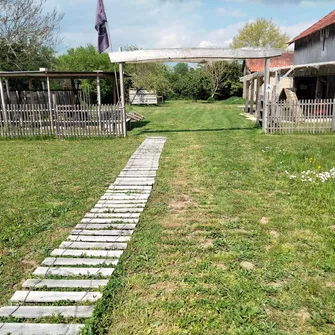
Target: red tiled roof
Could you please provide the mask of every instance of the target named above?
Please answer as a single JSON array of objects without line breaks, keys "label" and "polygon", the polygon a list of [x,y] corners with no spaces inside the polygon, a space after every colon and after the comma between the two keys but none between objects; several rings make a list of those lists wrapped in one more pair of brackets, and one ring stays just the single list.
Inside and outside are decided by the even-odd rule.
[{"label": "red tiled roof", "polygon": [[289,42],[289,44],[291,44],[301,39],[310,35],[327,27],[330,25],[335,23],[335,10],[334,10],[322,19],[303,32],[299,35]]},{"label": "red tiled roof", "polygon": [[[281,56],[277,57],[271,58],[270,63],[270,67],[273,68],[281,67],[290,66],[294,64],[294,52],[284,52]],[[246,64],[247,67],[251,73],[262,71],[264,70],[265,64],[265,59],[247,59]]]}]

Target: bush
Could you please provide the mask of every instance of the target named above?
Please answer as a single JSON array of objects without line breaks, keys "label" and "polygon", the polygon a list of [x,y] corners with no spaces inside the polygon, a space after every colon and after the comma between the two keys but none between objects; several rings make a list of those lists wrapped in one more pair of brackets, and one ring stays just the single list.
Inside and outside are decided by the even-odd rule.
[{"label": "bush", "polygon": [[234,96],[229,98],[225,100],[224,99],[224,104],[236,104],[243,105],[245,103],[245,99],[244,99],[240,97],[239,97]]},{"label": "bush", "polygon": [[209,97],[207,100],[207,103],[215,103],[215,99],[213,97]]}]

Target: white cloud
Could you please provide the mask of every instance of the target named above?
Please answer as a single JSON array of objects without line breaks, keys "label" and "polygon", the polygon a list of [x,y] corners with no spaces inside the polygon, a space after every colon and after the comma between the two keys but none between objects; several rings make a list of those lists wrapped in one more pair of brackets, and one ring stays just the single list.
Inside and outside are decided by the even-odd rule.
[{"label": "white cloud", "polygon": [[199,45],[200,48],[208,48],[215,47],[215,43],[214,45],[213,43],[209,41],[204,40],[200,42]]},{"label": "white cloud", "polygon": [[245,17],[246,15],[247,14],[239,10],[235,10],[222,7],[218,8],[217,7],[214,11],[217,16],[235,17]]}]

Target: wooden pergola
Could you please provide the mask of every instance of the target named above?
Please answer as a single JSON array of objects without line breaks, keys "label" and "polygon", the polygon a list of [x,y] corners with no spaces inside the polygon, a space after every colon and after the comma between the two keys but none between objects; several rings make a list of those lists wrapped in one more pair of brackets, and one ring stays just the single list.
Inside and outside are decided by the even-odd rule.
[{"label": "wooden pergola", "polygon": [[225,60],[265,59],[264,84],[264,101],[263,124],[263,131],[266,132],[266,126],[268,111],[268,100],[269,96],[266,90],[270,77],[270,59],[282,55],[282,49],[251,48],[234,49],[220,48],[177,48],[175,49],[161,49],[139,50],[124,52],[119,48],[119,52],[110,52],[109,56],[112,63],[119,63],[120,71],[121,101],[122,107],[125,108],[125,98],[123,74],[123,64],[128,63],[168,62],[187,62],[202,63]]}]

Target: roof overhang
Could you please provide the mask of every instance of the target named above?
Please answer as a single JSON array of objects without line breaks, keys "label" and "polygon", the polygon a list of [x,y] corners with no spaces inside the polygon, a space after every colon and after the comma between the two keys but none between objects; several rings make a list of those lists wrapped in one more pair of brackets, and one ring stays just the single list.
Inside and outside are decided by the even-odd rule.
[{"label": "roof overhang", "polygon": [[[330,61],[332,62],[324,62],[316,63],[304,64],[289,66],[284,67],[270,68],[270,73],[277,73],[275,72],[286,74],[291,73],[296,70],[301,70],[310,68],[319,69],[322,67],[329,66],[335,66],[335,61]],[[258,78],[264,77],[264,71],[261,71],[250,74],[240,78],[241,81],[247,81]]]},{"label": "roof overhang", "polygon": [[277,57],[282,55],[283,51],[279,49],[249,48],[236,49],[216,48],[185,48],[175,49],[161,49],[141,50],[122,52],[112,52],[108,54],[112,63],[136,63],[159,62],[193,62],[198,63],[225,60],[230,60],[234,59],[236,60],[268,58]]},{"label": "roof overhang", "polygon": [[45,78],[50,77],[48,78],[69,79],[75,79],[94,78],[101,77],[101,78],[113,76],[115,74],[111,72],[105,72],[97,70],[93,72],[64,72],[42,71],[7,71],[9,72],[0,71],[0,77],[9,78]]}]

